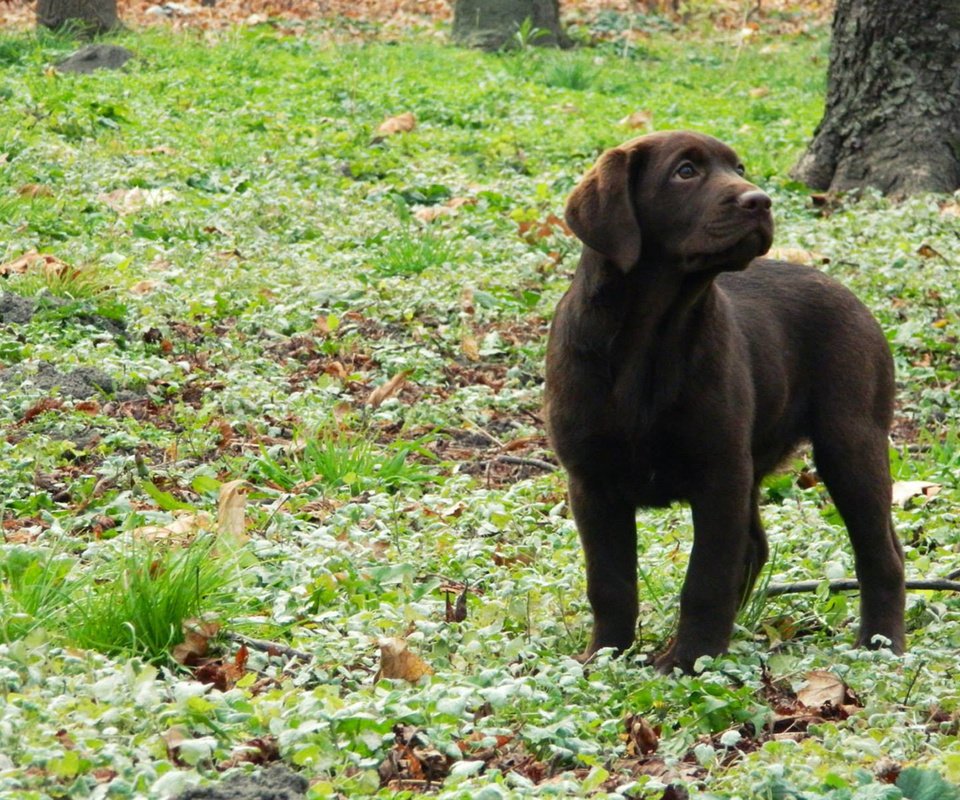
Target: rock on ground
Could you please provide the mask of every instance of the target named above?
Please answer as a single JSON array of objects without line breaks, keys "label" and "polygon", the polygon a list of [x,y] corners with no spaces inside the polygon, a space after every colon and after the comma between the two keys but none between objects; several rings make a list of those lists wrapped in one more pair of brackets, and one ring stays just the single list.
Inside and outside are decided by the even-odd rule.
[{"label": "rock on ground", "polygon": [[218,784],[208,787],[197,787],[189,789],[176,796],[175,800],[299,800],[304,797],[308,786],[306,779],[282,764],[275,764],[258,772],[247,774],[236,774]]},{"label": "rock on ground", "polygon": [[90,73],[98,69],[119,69],[134,55],[131,51],[121,46],[104,44],[98,44],[84,47],[57,65],[57,69],[61,72],[78,73]]}]

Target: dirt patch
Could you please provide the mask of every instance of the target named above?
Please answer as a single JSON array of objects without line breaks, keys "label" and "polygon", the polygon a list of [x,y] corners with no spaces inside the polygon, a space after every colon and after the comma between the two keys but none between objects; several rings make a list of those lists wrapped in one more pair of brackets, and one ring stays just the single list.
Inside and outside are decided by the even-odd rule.
[{"label": "dirt patch", "polygon": [[[15,324],[28,324],[37,314],[49,309],[59,309],[69,304],[68,300],[47,294],[43,294],[36,298],[23,297],[12,292],[5,292],[0,297],[0,322]],[[104,317],[98,314],[79,311],[71,315],[71,319],[81,324],[87,324],[100,328],[114,336],[124,336],[125,328],[122,322]]]},{"label": "dirt patch", "polygon": [[56,391],[62,396],[77,400],[87,399],[104,393],[113,394],[116,389],[113,379],[103,371],[93,367],[80,367],[70,371],[62,372],[48,362],[40,362],[34,367],[19,365],[9,369],[3,373],[0,381],[6,391],[15,391],[17,387],[27,383],[46,392]]}]

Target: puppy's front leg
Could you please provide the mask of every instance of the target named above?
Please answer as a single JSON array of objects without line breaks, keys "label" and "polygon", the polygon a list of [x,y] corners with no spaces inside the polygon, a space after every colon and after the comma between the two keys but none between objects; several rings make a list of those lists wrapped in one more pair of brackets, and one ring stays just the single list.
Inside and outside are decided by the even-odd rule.
[{"label": "puppy's front leg", "polygon": [[594,626],[591,641],[581,658],[586,659],[601,648],[612,647],[622,651],[630,647],[634,640],[638,612],[636,534],[635,508],[615,487],[604,481],[583,479],[570,475],[569,496],[585,557],[588,598],[594,614]]},{"label": "puppy's front leg", "polygon": [[690,673],[697,658],[703,655],[718,655],[727,649],[735,618],[741,600],[740,593],[744,585],[751,516],[750,485],[747,475],[742,476],[742,480],[716,474],[704,481],[704,487],[691,500],[694,528],[694,541],[691,557],[681,595],[678,631],[673,645],[655,661],[661,672],[669,672],[676,666]]}]

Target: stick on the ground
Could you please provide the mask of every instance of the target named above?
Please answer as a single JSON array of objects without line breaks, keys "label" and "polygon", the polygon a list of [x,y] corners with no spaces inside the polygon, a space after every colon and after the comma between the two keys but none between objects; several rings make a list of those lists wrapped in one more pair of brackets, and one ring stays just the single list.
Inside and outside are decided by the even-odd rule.
[{"label": "stick on the ground", "polygon": [[[770,597],[788,594],[818,591],[822,581],[803,581],[790,584],[769,584],[764,591],[766,596]],[[960,582],[946,579],[930,579],[928,580],[910,580],[906,582],[906,590],[934,590],[960,592]],[[829,589],[830,593],[845,591],[855,591],[859,589],[859,582],[853,578],[829,581]]]},{"label": "stick on the ground", "polygon": [[504,463],[531,466],[547,471],[552,472],[557,470],[557,466],[541,459],[507,455],[498,455],[494,460]]},{"label": "stick on the ground", "polygon": [[305,661],[310,661],[312,657],[310,654],[285,645],[270,641],[248,637],[238,633],[228,631],[223,634],[226,639],[233,642],[244,645],[249,648],[263,652],[282,655],[291,658],[295,658]]}]

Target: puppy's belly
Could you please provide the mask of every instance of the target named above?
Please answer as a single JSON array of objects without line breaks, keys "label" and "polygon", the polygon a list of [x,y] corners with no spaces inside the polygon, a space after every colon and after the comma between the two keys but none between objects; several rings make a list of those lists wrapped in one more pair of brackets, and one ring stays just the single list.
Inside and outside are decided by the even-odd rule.
[{"label": "puppy's belly", "polygon": [[664,469],[655,469],[643,475],[639,474],[632,475],[631,485],[633,505],[647,507],[663,507],[668,506],[674,502],[685,499],[682,483],[679,477]]}]

